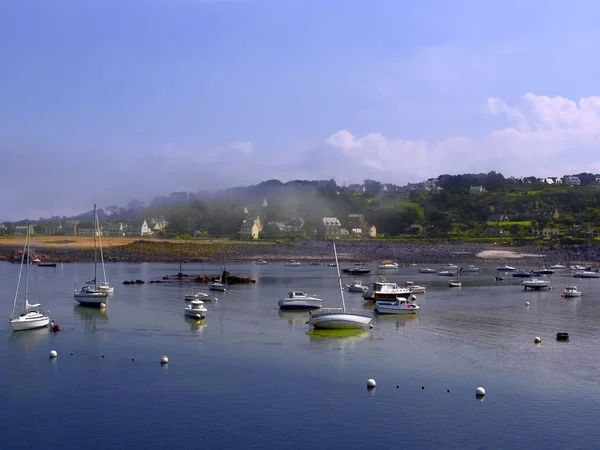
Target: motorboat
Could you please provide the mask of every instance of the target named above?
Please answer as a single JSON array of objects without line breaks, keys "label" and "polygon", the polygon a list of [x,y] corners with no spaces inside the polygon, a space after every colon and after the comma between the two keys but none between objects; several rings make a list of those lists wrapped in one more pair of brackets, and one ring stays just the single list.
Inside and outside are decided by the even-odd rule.
[{"label": "motorboat", "polygon": [[337,270],[338,282],[340,291],[341,303],[342,307],[333,309],[322,309],[314,313],[309,310],[309,318],[307,323],[316,329],[327,329],[331,330],[350,329],[367,329],[372,328],[372,315],[363,311],[347,311],[345,304],[343,290],[335,243],[335,241],[332,241]]},{"label": "motorboat", "polygon": [[301,265],[300,262],[293,260],[286,262],[283,264],[287,267],[297,267]]},{"label": "motorboat", "polygon": [[558,270],[567,268],[565,267],[567,266],[560,264],[554,264],[556,265],[552,265],[551,264],[550,269]]},{"label": "motorboat", "polygon": [[576,278],[600,278],[600,273],[589,270],[578,270],[572,275]]},{"label": "motorboat", "polygon": [[204,302],[200,300],[193,300],[185,307],[184,312],[185,316],[198,319],[202,319],[206,317],[207,310],[204,306]]},{"label": "motorboat", "polygon": [[378,268],[381,269],[397,269],[399,266],[400,265],[396,262],[394,262],[387,260],[378,265]]},{"label": "motorboat", "polygon": [[570,268],[571,270],[580,271],[589,271],[591,270],[591,266],[587,265],[571,265]]},{"label": "motorboat", "polygon": [[203,292],[196,292],[198,293],[193,293],[187,294],[184,296],[184,300],[186,301],[203,300],[210,296],[207,293]]},{"label": "motorboat", "polygon": [[418,269],[419,273],[433,274],[437,273],[437,270],[432,268],[420,268]]},{"label": "motorboat", "polygon": [[267,261],[263,260],[259,260],[254,262],[255,265],[267,265],[268,263]]},{"label": "motorboat", "polygon": [[582,292],[578,290],[577,286],[571,285],[567,285],[565,289],[562,294],[563,297],[580,297],[582,294]]},{"label": "motorboat", "polygon": [[451,271],[449,270],[443,270],[438,273],[439,276],[453,276],[457,274],[456,270]]},{"label": "motorboat", "polygon": [[456,272],[458,269],[459,271],[459,266],[455,264],[451,263],[449,264],[447,264],[440,269],[443,271],[451,271]]},{"label": "motorboat", "polygon": [[514,267],[510,266],[506,264],[503,264],[497,267],[498,272],[499,271],[514,271],[517,269]]},{"label": "motorboat", "polygon": [[302,291],[293,290],[288,292],[288,296],[278,301],[279,308],[282,310],[311,310],[318,309],[322,307],[322,299],[308,295]]},{"label": "motorboat", "polygon": [[398,297],[393,301],[377,301],[374,310],[379,314],[393,314],[400,315],[411,314],[415,314],[420,310],[420,306],[415,303],[416,297],[412,294],[410,298]]},{"label": "motorboat", "polygon": [[395,301],[397,297],[407,297],[412,293],[409,287],[400,287],[396,282],[388,282],[381,277],[378,281],[372,282],[367,290],[363,295],[363,298],[368,301],[373,301],[384,300]]},{"label": "motorboat", "polygon": [[449,280],[448,282],[448,286],[451,287],[460,287],[462,286],[462,282],[461,281],[453,280]]},{"label": "motorboat", "polygon": [[524,270],[520,270],[518,271],[514,271],[516,272],[512,273],[512,276],[516,278],[531,278],[532,274],[533,273],[522,271]]},{"label": "motorboat", "polygon": [[531,271],[531,274],[534,275],[551,275],[555,273],[555,270],[550,268],[542,267],[543,268]]},{"label": "motorboat", "polygon": [[113,294],[114,292],[114,287],[110,285],[107,281],[102,281],[104,282],[100,282],[97,287],[98,291],[102,292],[106,292],[108,294]]},{"label": "motorboat", "polygon": [[426,291],[426,287],[421,285],[417,285],[413,283],[415,282],[409,281],[405,281],[405,287],[409,289],[411,294],[420,293],[425,293]]},{"label": "motorboat", "polygon": [[521,284],[525,290],[529,289],[536,290],[547,289],[545,288],[551,289],[550,283],[551,284],[550,280],[534,278],[535,279],[526,280],[522,281]]},{"label": "motorboat", "polygon": [[208,284],[208,287],[210,290],[217,291],[225,292],[228,286],[219,281],[215,281]]},{"label": "motorboat", "polygon": [[365,293],[369,286],[363,285],[362,281],[358,280],[354,280],[351,284],[347,285],[346,286],[349,292],[358,292]]},{"label": "motorboat", "polygon": [[469,265],[468,267],[461,267],[460,270],[462,272],[480,272],[481,270],[480,268],[473,265]]},{"label": "motorboat", "polygon": [[371,273],[371,269],[370,265],[363,263],[356,263],[351,267],[346,267],[341,269],[341,271],[347,274],[352,275],[367,275]]}]

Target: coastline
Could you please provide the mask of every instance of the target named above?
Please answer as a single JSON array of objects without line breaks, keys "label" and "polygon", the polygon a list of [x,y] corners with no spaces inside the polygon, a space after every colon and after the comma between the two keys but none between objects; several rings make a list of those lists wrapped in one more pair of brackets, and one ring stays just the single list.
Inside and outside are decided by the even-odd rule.
[{"label": "coastline", "polygon": [[[544,264],[592,263],[600,258],[600,248],[584,245],[555,249],[543,249],[541,255],[538,249],[527,247],[504,247],[488,244],[453,241],[427,242],[410,242],[374,240],[356,241],[338,240],[336,244],[340,262],[380,262],[393,259],[401,265],[458,263],[463,264],[518,262],[528,264],[539,264],[541,257]],[[296,261],[332,262],[333,256],[330,241],[305,240],[294,243],[262,242],[246,242],[219,240],[194,241],[146,239],[103,239],[103,255],[105,263],[118,262],[155,262],[172,263],[183,262],[252,261],[262,259],[271,262]],[[34,238],[31,256],[45,262],[65,263],[94,261],[93,238]],[[20,262],[22,251],[22,241],[17,238],[0,240],[0,261]]]}]

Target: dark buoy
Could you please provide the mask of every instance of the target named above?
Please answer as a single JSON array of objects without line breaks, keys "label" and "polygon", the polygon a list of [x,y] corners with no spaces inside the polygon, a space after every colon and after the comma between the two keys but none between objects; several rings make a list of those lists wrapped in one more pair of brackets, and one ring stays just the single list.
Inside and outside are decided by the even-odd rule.
[{"label": "dark buoy", "polygon": [[447,389],[447,393],[450,393],[450,389]]},{"label": "dark buoy", "polygon": [[565,332],[557,332],[556,335],[556,340],[559,341],[569,341],[569,334]]},{"label": "dark buoy", "polygon": [[396,388],[399,389],[399,385],[396,385]]},{"label": "dark buoy", "polygon": [[421,388],[423,390],[426,388],[422,385]]}]

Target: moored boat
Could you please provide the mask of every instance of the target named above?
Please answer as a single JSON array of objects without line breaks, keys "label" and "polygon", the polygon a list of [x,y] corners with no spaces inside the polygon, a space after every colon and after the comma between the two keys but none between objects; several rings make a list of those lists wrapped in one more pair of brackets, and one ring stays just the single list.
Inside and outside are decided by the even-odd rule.
[{"label": "moored boat", "polygon": [[410,298],[398,297],[392,301],[384,300],[376,302],[374,310],[379,314],[394,314],[398,315],[411,314],[415,314],[420,310],[420,306],[415,303],[416,297],[412,294]]},{"label": "moored boat", "polygon": [[398,286],[396,282],[388,282],[381,277],[378,281],[372,282],[367,290],[363,295],[363,298],[368,301],[373,301],[384,300],[395,301],[397,297],[408,297],[411,293],[410,288]]},{"label": "moored boat", "polygon": [[200,300],[193,300],[184,308],[184,312],[185,316],[193,318],[200,319],[205,318],[207,310],[204,306],[204,302]]},{"label": "moored boat", "polygon": [[550,283],[551,285],[550,280],[544,279],[540,279],[534,278],[536,279],[526,280],[521,282],[522,287],[523,285],[524,290],[530,289],[535,290],[539,290],[548,288],[549,289],[551,288]]},{"label": "moored boat", "polygon": [[288,292],[288,296],[278,301],[278,305],[281,310],[312,310],[321,308],[322,304],[322,299],[312,296],[307,295],[304,291],[293,290]]},{"label": "moored boat", "polygon": [[578,290],[577,286],[572,285],[568,285],[562,293],[563,297],[580,297],[582,294],[582,292]]},{"label": "moored boat", "polygon": [[352,284],[346,285],[346,287],[349,292],[358,292],[365,293],[368,288],[368,286],[364,285],[361,280],[356,280],[351,283]]}]

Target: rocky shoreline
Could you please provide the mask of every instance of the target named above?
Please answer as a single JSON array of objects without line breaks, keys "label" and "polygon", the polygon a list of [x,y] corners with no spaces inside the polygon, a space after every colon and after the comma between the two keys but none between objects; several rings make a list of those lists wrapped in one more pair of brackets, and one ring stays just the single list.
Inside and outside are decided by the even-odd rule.
[{"label": "rocky shoreline", "polygon": [[[379,262],[386,260],[394,260],[403,265],[416,264],[442,264],[451,262],[459,264],[490,262],[498,263],[517,258],[524,263],[539,263],[541,252],[544,256],[544,261],[549,264],[558,263],[565,264],[583,262],[592,263],[600,259],[600,246],[577,245],[560,248],[502,247],[486,244],[450,241],[431,243],[400,242],[374,241],[336,241],[339,260],[346,262],[354,261]],[[103,250],[104,261],[108,263],[113,262],[153,262],[174,263],[179,262],[240,261],[251,261],[261,259],[272,262],[293,260],[304,261],[334,261],[331,241],[305,240],[297,243],[258,245],[236,244],[219,245],[177,244],[162,242],[137,241],[128,245],[110,247]],[[68,263],[94,261],[94,249],[59,248],[38,247],[31,250],[30,259],[38,258],[43,262]],[[12,246],[0,247],[0,261],[20,262],[23,249]]]}]

